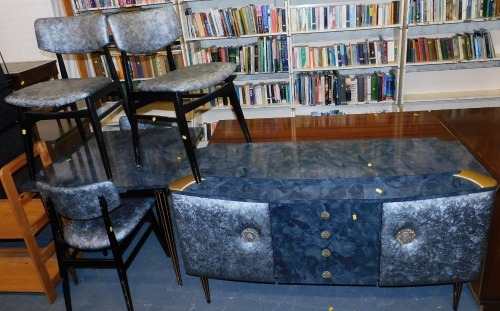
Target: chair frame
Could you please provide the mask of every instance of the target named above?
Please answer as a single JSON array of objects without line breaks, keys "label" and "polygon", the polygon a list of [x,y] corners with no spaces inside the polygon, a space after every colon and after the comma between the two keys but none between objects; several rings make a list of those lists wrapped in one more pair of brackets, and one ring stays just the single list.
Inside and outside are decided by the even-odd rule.
[{"label": "chair frame", "polygon": [[[125,77],[126,92],[129,103],[129,116],[133,138],[134,152],[136,165],[140,167],[141,161],[138,125],[138,120],[142,119],[157,120],[177,123],[192,171],[197,183],[201,183],[201,177],[195,153],[195,146],[188,129],[186,114],[218,97],[222,97],[225,104],[229,100],[247,142],[252,142],[233,82],[234,78],[231,71],[224,71],[224,75],[220,75],[220,81],[212,81],[208,83],[199,85],[200,89],[193,87],[178,88],[177,91],[169,90],[163,91],[161,85],[155,88],[159,91],[136,90],[134,86],[131,65],[130,56],[149,54],[164,51],[166,54],[169,72],[181,72],[183,68],[177,70],[172,53],[172,46],[182,34],[181,24],[173,6],[166,6],[165,7],[134,12],[125,12],[107,17],[116,43],[121,52],[121,61]],[[173,102],[176,117],[169,117],[153,115],[138,115],[136,110],[155,101],[169,101]],[[214,88],[216,90],[206,92],[205,89]],[[168,76],[155,77],[158,78],[167,78]],[[146,18],[149,24],[143,23]]]},{"label": "chair frame", "polygon": [[[121,50],[121,59],[125,74],[126,88],[130,114],[132,135],[136,165],[141,166],[140,142],[138,124],[139,120],[157,120],[167,122],[177,122],[179,129],[192,171],[197,183],[201,183],[201,176],[195,153],[195,146],[191,136],[186,118],[186,114],[194,110],[216,98],[222,97],[225,104],[229,100],[248,144],[252,141],[244,116],[243,111],[239,102],[233,82],[234,76],[228,77],[219,88],[212,92],[208,93],[201,93],[159,92],[135,91],[133,84],[132,71],[130,67],[130,55]],[[137,113],[137,109],[145,106],[155,101],[173,101],[176,117],[155,116]],[[171,45],[167,45],[165,50],[170,71],[176,70],[176,66],[174,60]],[[184,99],[191,99],[190,102],[184,103]]]},{"label": "chair frame", "polygon": [[[68,311],[72,310],[69,279],[68,274],[74,268],[90,268],[115,269],[117,270],[128,311],[133,311],[133,307],[129,285],[126,271],[129,267],[152,232],[156,235],[162,248],[168,257],[170,257],[167,244],[152,208],[150,208],[142,220],[126,238],[122,242],[118,242],[113,231],[113,227],[105,197],[101,196],[98,198],[107,235],[110,242],[110,248],[104,250],[86,251],[73,248],[69,251],[70,247],[64,239],[64,220],[60,214],[55,211],[53,201],[49,198],[45,198],[44,204],[49,216],[51,224],[62,283],[66,309]],[[149,224],[145,231],[137,242],[128,256],[124,260],[124,253],[130,246],[147,221]],[[103,252],[105,256],[93,258],[84,258],[81,254],[86,252]],[[108,249],[110,249],[112,254],[112,258],[105,258]]]},{"label": "chair frame", "polygon": [[[38,121],[47,120],[54,120],[75,118],[76,122],[82,141],[87,141],[87,139],[81,119],[88,117],[92,126],[97,142],[108,180],[112,178],[110,163],[103,136],[100,121],[110,114],[120,106],[124,108],[126,115],[128,116],[128,108],[125,93],[123,90],[110,53],[108,46],[103,46],[102,51],[104,54],[112,83],[98,91],[85,98],[86,108],[78,109],[77,104],[72,103],[59,107],[48,112],[34,110],[24,107],[19,107],[19,117],[23,133],[23,141],[28,158],[28,166],[31,180],[36,180],[36,174],[35,163],[33,153],[33,146],[35,138],[33,128]],[[119,100],[104,111],[98,117],[95,102],[107,96],[117,95],[121,96]],[[58,62],[61,78],[65,80],[69,78],[63,58],[63,53],[55,53]],[[71,111],[64,111],[69,107]],[[73,55],[79,55],[78,52]]]}]

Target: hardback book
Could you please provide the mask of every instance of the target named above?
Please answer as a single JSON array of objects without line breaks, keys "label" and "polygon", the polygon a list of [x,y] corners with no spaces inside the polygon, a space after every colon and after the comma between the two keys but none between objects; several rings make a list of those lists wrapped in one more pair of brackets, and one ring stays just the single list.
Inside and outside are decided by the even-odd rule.
[{"label": "hardback book", "polygon": [[361,74],[360,74],[356,76],[357,84],[357,98],[358,102],[361,102],[366,101],[366,94],[365,75]]},{"label": "hardback book", "polygon": [[336,79],[336,92],[335,104],[338,105],[344,104],[346,101],[346,81],[345,76],[344,76],[337,71],[335,69],[334,74],[334,75]]},{"label": "hardback book", "polygon": [[379,101],[380,83],[379,77],[377,73],[373,73],[372,75],[371,73],[371,100],[375,101]]}]

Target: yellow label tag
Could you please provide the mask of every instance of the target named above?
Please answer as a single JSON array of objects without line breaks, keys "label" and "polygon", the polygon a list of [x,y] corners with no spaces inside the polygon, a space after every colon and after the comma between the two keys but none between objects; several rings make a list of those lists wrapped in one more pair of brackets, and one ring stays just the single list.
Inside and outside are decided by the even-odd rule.
[{"label": "yellow label tag", "polygon": [[353,220],[357,220],[357,215],[355,214],[353,214],[352,217]]},{"label": "yellow label tag", "polygon": [[152,120],[154,123],[156,121],[156,117],[153,117]]},{"label": "yellow label tag", "polygon": [[26,135],[26,130],[24,129],[22,129],[22,135]]},{"label": "yellow label tag", "polygon": [[375,191],[380,194],[384,193],[383,192],[382,189],[378,188],[375,190]]},{"label": "yellow label tag", "polygon": [[109,228],[110,232],[113,232],[113,228],[111,227]]},{"label": "yellow label tag", "polygon": [[182,139],[185,140],[188,138],[184,135],[182,135]]},{"label": "yellow label tag", "polygon": [[367,165],[368,167],[372,167],[372,163],[369,162]]}]

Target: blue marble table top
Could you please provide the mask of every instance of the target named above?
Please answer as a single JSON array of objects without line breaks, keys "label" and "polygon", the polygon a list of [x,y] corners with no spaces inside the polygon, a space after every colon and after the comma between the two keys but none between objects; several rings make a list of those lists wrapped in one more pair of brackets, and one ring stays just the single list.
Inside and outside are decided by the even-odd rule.
[{"label": "blue marble table top", "polygon": [[456,173],[464,169],[468,169],[487,174],[485,170],[475,158],[459,142],[444,141],[433,138],[413,138],[409,139],[383,139],[295,142],[236,144],[213,144],[197,150],[198,160],[203,176],[251,178],[284,179],[321,179],[344,178],[366,178],[386,176],[398,176],[445,173]]},{"label": "blue marble table top", "polygon": [[[353,140],[310,142],[293,142],[237,144],[210,144],[205,148],[197,149],[197,157],[203,178],[223,177],[228,178],[290,180],[323,180],[361,178],[373,178],[418,175],[441,174],[454,174],[465,168],[488,175],[476,159],[458,142],[443,141],[432,138],[416,138],[412,139]],[[173,129],[147,129],[141,131],[142,167],[135,167],[130,131],[116,131],[104,132],[105,142],[108,150],[113,176],[113,181],[120,191],[165,189],[170,183],[181,178],[192,174],[178,132]],[[38,173],[37,179],[61,186],[73,186],[107,180],[94,138],[86,143],[77,146],[62,158],[54,160],[53,164]],[[28,190],[35,190],[33,182],[22,186]]]},{"label": "blue marble table top", "polygon": [[386,201],[427,197],[465,194],[484,190],[473,182],[453,176],[463,169],[468,169],[490,176],[474,157],[460,143],[428,138],[422,139],[349,140],[318,142],[270,143],[236,144],[215,144],[203,149],[198,150],[198,158],[204,182],[198,185],[194,183],[182,192],[200,196],[229,198],[244,200],[282,201],[287,200],[353,200]]}]

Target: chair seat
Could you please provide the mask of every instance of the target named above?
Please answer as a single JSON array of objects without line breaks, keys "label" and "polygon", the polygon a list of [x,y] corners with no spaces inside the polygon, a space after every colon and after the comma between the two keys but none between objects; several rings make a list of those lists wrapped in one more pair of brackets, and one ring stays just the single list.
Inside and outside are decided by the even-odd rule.
[{"label": "chair seat", "polygon": [[112,79],[105,77],[94,77],[96,78],[60,79],[52,80],[36,84],[16,91],[6,97],[5,101],[10,104],[22,107],[31,108],[60,107],[87,98],[92,94],[112,83]]},{"label": "chair seat", "polygon": [[[67,243],[72,247],[84,250],[99,250],[111,247],[105,228],[103,218],[96,218],[96,219],[83,221],[73,220],[69,222],[64,231],[64,237]],[[153,198],[130,198],[126,199],[122,199],[122,206],[110,212],[110,216],[116,238],[118,243],[128,236],[144,217],[148,211],[152,206],[154,202]]]},{"label": "chair seat", "polygon": [[230,76],[236,70],[236,64],[227,62],[213,62],[215,63],[200,64],[177,69],[159,77],[141,82],[138,87],[138,91],[159,92],[183,92],[196,91],[216,85]]}]

